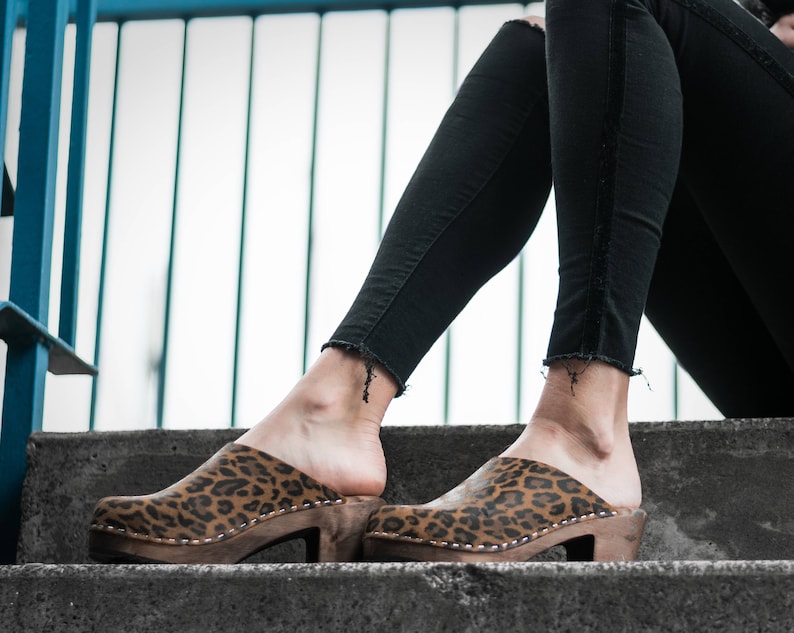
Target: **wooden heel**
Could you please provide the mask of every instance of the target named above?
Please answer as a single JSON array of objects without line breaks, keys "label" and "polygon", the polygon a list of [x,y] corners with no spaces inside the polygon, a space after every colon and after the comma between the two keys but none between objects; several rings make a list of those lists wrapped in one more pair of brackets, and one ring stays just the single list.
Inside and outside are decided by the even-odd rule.
[{"label": "wooden heel", "polygon": [[640,509],[636,509],[629,514],[619,515],[612,518],[598,521],[593,524],[593,561],[610,562],[632,561],[636,560],[646,519],[646,513]]},{"label": "wooden heel", "polygon": [[361,560],[362,552],[362,538],[371,513],[384,504],[384,500],[378,497],[362,496],[347,497],[347,503],[333,508],[333,512],[329,512],[325,521],[320,525],[316,549],[310,548],[307,552],[308,562],[341,562]]}]

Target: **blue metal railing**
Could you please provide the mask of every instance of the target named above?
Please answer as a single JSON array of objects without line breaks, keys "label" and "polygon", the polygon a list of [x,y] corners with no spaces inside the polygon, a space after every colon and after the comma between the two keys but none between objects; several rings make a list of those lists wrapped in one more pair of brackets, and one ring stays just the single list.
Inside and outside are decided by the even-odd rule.
[{"label": "blue metal railing", "polygon": [[[64,32],[67,20],[67,7],[62,3],[43,0],[31,0],[27,7],[27,39],[20,138],[18,186],[16,194],[11,275],[10,300],[0,305],[0,330],[8,345],[2,431],[0,437],[0,496],[3,561],[13,560],[13,547],[16,542],[19,502],[25,470],[25,445],[30,432],[41,428],[45,377],[47,370],[58,371],[58,356],[65,361],[65,372],[92,372],[93,368],[75,358],[68,343],[50,335],[47,331],[55,197],[56,150],[58,141]],[[2,96],[7,96],[11,30],[16,22],[15,8],[3,2],[4,34],[2,69]],[[0,139],[5,139],[5,115],[1,124]]]},{"label": "blue metal railing", "polygon": [[[308,12],[322,15],[329,11],[431,7],[448,5],[447,0],[401,0],[394,2],[364,0],[7,0],[0,0],[0,29],[4,35],[0,63],[0,147],[5,145],[12,35],[17,24],[26,27],[26,38],[10,292],[9,301],[0,304],[0,334],[8,346],[0,451],[0,535],[0,562],[14,561],[21,489],[25,471],[25,444],[30,433],[41,428],[46,372],[95,375],[99,355],[103,298],[101,286],[94,362],[84,361],[74,353],[76,331],[90,64],[94,23],[104,21],[123,23],[133,20],[243,15],[254,17],[267,14]],[[55,190],[65,28],[70,20],[77,26],[72,103],[58,337],[49,332],[48,318],[53,246]],[[243,206],[238,283],[238,321],[235,336],[235,368],[240,347],[239,320],[246,215]],[[162,423],[166,361],[165,346],[159,374],[158,422]],[[248,117],[246,135],[246,179],[250,136],[251,97],[249,80]],[[174,195],[171,253],[172,264],[178,192],[178,179]],[[315,99],[319,91],[320,48],[318,44]],[[236,373],[232,399],[232,424],[235,420]],[[488,0],[460,1],[456,5],[492,3]],[[311,242],[307,248],[307,276],[311,270]],[[304,367],[308,352],[308,329],[304,336]],[[378,233],[383,229],[383,192],[381,184],[381,216]],[[186,59],[187,31],[185,27],[183,65]],[[253,74],[254,42],[252,29],[251,69]],[[307,277],[306,303],[308,311],[310,281]],[[165,340],[170,319],[166,305]],[[312,205],[310,193],[309,223],[311,228]],[[110,163],[114,160],[111,135]],[[315,137],[318,111],[315,103]],[[108,179],[114,174],[110,164]],[[388,95],[388,81],[383,92]]]}]

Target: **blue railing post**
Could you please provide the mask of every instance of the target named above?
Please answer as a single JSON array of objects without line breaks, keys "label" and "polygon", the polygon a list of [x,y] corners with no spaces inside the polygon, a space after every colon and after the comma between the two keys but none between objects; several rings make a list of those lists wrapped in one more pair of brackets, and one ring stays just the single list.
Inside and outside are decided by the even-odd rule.
[{"label": "blue railing post", "polygon": [[78,0],[76,16],[76,47],[72,105],[64,235],[59,336],[71,346],[75,346],[79,282],[80,254],[86,146],[86,133],[89,93],[89,84],[92,43],[92,33],[96,17],[96,0]]},{"label": "blue railing post", "polygon": [[[64,34],[68,13],[66,0],[29,0],[22,101],[18,179],[16,196],[10,295],[11,302],[39,324],[46,326],[49,303],[57,151],[63,56]],[[0,534],[0,562],[9,563],[15,561],[22,484],[24,480],[26,443],[30,433],[41,428],[45,382],[50,348],[46,338],[9,338],[0,448]]]}]

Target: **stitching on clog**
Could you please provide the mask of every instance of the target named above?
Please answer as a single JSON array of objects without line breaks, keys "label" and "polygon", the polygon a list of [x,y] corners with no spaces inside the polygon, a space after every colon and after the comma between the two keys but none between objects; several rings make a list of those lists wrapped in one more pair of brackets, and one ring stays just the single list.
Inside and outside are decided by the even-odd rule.
[{"label": "stitching on clog", "polygon": [[444,541],[428,540],[418,537],[400,534],[396,532],[370,531],[366,533],[364,537],[371,537],[386,538],[394,540],[403,540],[423,544],[455,549],[463,548],[481,551],[488,549],[492,551],[509,549],[530,542],[551,531],[562,528],[568,523],[576,523],[617,515],[616,510],[610,513],[604,512],[592,513],[578,517],[574,516],[554,524],[550,527],[544,527],[527,536],[503,543],[489,546],[469,543],[459,543]]}]

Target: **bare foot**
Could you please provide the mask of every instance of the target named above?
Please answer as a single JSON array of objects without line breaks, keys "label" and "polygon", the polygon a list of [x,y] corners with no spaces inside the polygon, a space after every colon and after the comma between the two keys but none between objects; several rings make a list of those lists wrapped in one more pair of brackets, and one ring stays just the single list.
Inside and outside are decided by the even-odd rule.
[{"label": "bare foot", "polygon": [[357,355],[333,347],[325,350],[288,395],[270,414],[239,438],[236,442],[261,450],[277,457],[344,495],[381,495],[386,483],[386,464],[379,436],[380,426],[387,407],[397,390],[397,385],[386,371],[376,366],[374,378],[368,388],[368,403],[363,400],[364,383],[367,377],[364,361]]},{"label": "bare foot", "polygon": [[599,361],[571,361],[552,365],[537,408],[532,418],[516,441],[501,454],[506,457],[518,457],[540,461],[562,470],[586,485],[605,500],[617,507],[637,508],[641,501],[641,484],[629,435],[626,407],[629,377],[625,373]]}]

